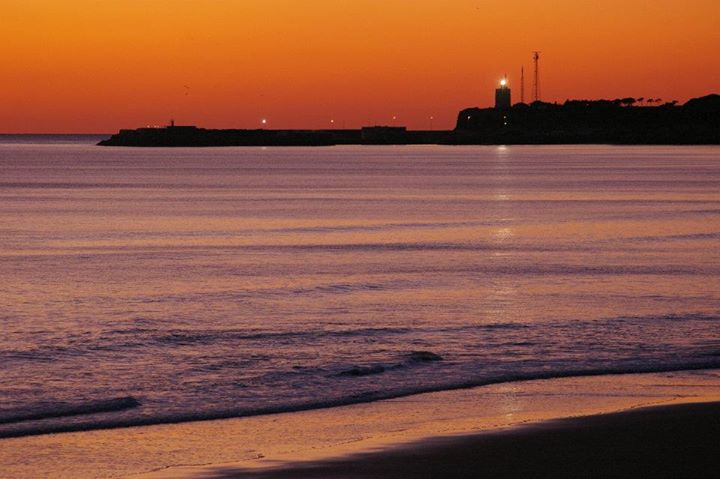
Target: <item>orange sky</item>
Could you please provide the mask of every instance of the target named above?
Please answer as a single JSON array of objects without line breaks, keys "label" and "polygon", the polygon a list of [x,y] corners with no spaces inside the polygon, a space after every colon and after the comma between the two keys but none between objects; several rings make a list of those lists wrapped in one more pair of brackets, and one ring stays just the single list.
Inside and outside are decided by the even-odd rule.
[{"label": "orange sky", "polygon": [[632,96],[683,100],[720,90],[720,0],[705,0],[265,0],[0,0],[0,132],[105,132],[167,122],[172,116],[179,123],[213,127],[258,128],[261,118],[268,118],[270,128],[329,128],[331,119],[350,128],[368,124],[401,124],[414,128],[427,128],[433,115],[435,128],[452,127],[459,108],[492,105],[495,82],[507,72],[515,99],[519,101],[519,68],[526,65],[526,95],[531,91],[532,50],[542,50],[541,73],[543,100]]}]

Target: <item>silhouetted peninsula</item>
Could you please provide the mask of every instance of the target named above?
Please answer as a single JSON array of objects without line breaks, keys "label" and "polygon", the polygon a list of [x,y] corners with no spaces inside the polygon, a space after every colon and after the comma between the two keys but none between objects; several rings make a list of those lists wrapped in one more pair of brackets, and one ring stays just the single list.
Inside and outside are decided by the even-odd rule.
[{"label": "silhouetted peninsula", "polygon": [[563,104],[536,102],[529,104],[518,103],[510,107],[494,108],[467,108],[459,113],[455,130],[440,131],[410,131],[402,127],[376,126],[359,129],[325,130],[275,130],[205,129],[192,126],[170,126],[163,128],[143,128],[132,130],[123,130],[98,144],[105,146],[168,147],[245,146],[312,146],[394,144],[661,144],[720,144],[720,95],[712,94],[699,98],[695,98],[680,106],[673,102],[655,106],[636,106],[638,102],[632,98],[609,100],[568,100]]},{"label": "silhouetted peninsula", "polygon": [[638,102],[633,98],[610,100],[569,100],[562,104],[535,102],[530,105],[519,103],[508,109],[488,108],[484,109],[474,108],[462,110],[459,114],[453,138],[456,143],[475,144],[575,144],[591,143],[612,144],[720,144],[720,95],[714,94],[691,100],[679,107],[673,102],[655,106],[633,106]]}]

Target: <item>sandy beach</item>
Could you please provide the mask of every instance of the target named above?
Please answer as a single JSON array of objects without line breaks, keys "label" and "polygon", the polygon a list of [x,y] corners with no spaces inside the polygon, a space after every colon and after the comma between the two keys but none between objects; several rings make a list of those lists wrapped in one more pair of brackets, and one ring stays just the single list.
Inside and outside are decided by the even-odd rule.
[{"label": "sandy beach", "polygon": [[552,421],[518,427],[510,430],[449,438],[427,440],[395,449],[351,455],[346,458],[305,463],[259,472],[228,468],[200,476],[206,478],[226,479],[237,478],[275,479],[346,478],[351,479],[394,478],[557,477],[577,478],[584,477],[711,477],[720,467],[720,402],[645,408],[618,413]]},{"label": "sandy beach", "polygon": [[716,460],[719,407],[711,402],[720,401],[720,370],[586,377],[507,383],[471,389],[418,395],[406,398],[311,411],[224,420],[49,435],[2,440],[0,450],[3,477],[18,479],[43,477],[84,479],[128,477],[142,479],[277,477],[481,477],[523,475],[531,468],[534,476],[599,477],[624,474],[631,467],[655,467],[653,477],[684,475],[696,476]]}]

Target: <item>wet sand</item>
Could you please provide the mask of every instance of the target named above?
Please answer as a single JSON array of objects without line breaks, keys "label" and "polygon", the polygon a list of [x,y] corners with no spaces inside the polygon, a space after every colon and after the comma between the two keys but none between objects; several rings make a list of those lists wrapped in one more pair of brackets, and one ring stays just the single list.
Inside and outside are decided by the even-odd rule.
[{"label": "wet sand", "polygon": [[276,479],[344,478],[348,479],[401,478],[545,477],[549,478],[616,477],[652,477],[656,478],[715,477],[720,469],[720,402],[648,408],[626,412],[553,421],[519,427],[511,430],[424,441],[389,450],[357,454],[346,458],[293,465],[262,471],[251,471],[234,468],[221,469],[200,477],[222,479],[239,478]]}]

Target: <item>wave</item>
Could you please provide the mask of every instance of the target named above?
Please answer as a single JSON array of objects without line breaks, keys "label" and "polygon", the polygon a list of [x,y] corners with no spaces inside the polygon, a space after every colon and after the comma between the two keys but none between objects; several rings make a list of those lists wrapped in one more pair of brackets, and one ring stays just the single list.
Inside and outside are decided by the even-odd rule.
[{"label": "wave", "polygon": [[[684,234],[668,235],[646,236],[643,237],[633,238],[630,241],[665,241],[688,240],[715,240],[720,239],[720,232],[707,232],[703,233]],[[714,214],[720,213],[720,210],[712,210]]]},{"label": "wave", "polygon": [[160,188],[168,185],[160,184],[121,183],[103,183],[81,182],[0,182],[0,188],[7,189],[26,189],[30,188],[35,189],[96,189],[100,188],[104,189],[111,188]]},{"label": "wave", "polygon": [[163,335],[155,337],[154,340],[159,343],[169,343],[174,345],[191,344],[221,341],[225,342],[233,342],[239,340],[273,340],[295,338],[313,338],[317,339],[349,337],[363,337],[381,334],[406,334],[414,331],[409,327],[377,327],[375,328],[364,328],[339,330],[291,331],[260,331],[236,330],[232,331],[222,330],[212,331],[202,330],[198,331],[188,330],[173,331]]},{"label": "wave", "polygon": [[34,410],[26,411],[11,410],[9,411],[0,411],[0,424],[7,424],[48,419],[87,415],[110,412],[115,412],[140,407],[140,402],[136,399],[130,396],[117,398],[73,404],[58,404],[41,407]]},{"label": "wave", "polygon": [[[22,350],[14,349],[0,350],[0,360],[6,363],[15,361],[28,362],[52,362],[58,358],[70,356],[81,356],[95,352],[110,351],[124,351],[151,346],[162,347],[178,347],[211,344],[221,344],[236,343],[240,341],[320,341],[333,338],[378,337],[412,335],[424,335],[442,333],[471,333],[500,330],[529,330],[534,328],[531,324],[516,322],[498,322],[492,323],[452,326],[424,327],[397,326],[338,329],[319,329],[303,331],[282,331],[243,329],[214,330],[202,329],[182,329],[162,331],[152,328],[111,329],[98,339],[92,342],[66,345],[39,346]],[[605,326],[610,327],[619,323],[637,323],[641,325],[652,322],[706,322],[715,323],[720,321],[720,313],[699,313],[677,313],[662,315],[634,316],[630,315],[599,319],[588,323],[583,323],[583,327],[592,328]],[[566,321],[549,321],[542,324],[546,327],[559,328],[573,326]],[[118,335],[126,336],[126,340],[118,341]]]},{"label": "wave", "polygon": [[406,397],[419,394],[474,388],[489,385],[523,381],[555,379],[573,377],[586,377],[608,375],[619,375],[720,369],[720,358],[711,360],[688,362],[682,364],[574,369],[555,371],[540,370],[501,375],[448,383],[387,391],[370,391],[338,398],[252,408],[230,410],[197,412],[182,414],[116,419],[100,419],[89,422],[82,422],[67,424],[34,425],[0,430],[0,439],[13,438],[49,434],[168,424],[237,418],[315,410]]},{"label": "wave", "polygon": [[381,374],[387,371],[404,368],[410,366],[419,364],[439,361],[443,360],[442,356],[428,351],[412,351],[406,355],[406,360],[402,362],[387,365],[381,364],[377,364],[366,366],[355,366],[349,369],[344,370],[337,374],[337,376],[344,377],[356,377]]}]

